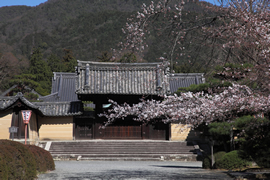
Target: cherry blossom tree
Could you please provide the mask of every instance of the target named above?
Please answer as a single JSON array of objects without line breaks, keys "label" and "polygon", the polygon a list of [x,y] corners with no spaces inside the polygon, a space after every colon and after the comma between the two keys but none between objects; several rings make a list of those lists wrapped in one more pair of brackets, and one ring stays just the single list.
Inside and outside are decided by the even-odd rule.
[{"label": "cherry blossom tree", "polygon": [[247,78],[251,81],[256,82],[263,92],[270,93],[270,81],[269,77],[270,69],[270,51],[269,47],[270,37],[270,10],[269,1],[263,0],[248,0],[250,1],[235,0],[231,1],[220,1],[221,3],[225,3],[224,6],[218,8],[214,7],[209,7],[209,9],[219,14],[217,17],[219,22],[222,22],[221,25],[214,28],[202,27],[204,33],[209,35],[209,37],[217,39],[220,43],[214,45],[219,47],[226,56],[223,62],[232,62],[251,63],[255,67],[250,69],[251,72],[247,74]]},{"label": "cherry blossom tree", "polygon": [[[122,118],[130,115],[135,116],[135,120],[140,121],[147,122],[160,117],[165,123],[172,122],[179,122],[185,124],[189,124],[194,127],[202,123],[210,123],[217,120],[224,120],[229,121],[237,117],[247,114],[255,114],[260,112],[269,113],[270,103],[270,83],[269,79],[270,67],[270,51],[269,47],[270,37],[270,15],[269,2],[265,0],[229,0],[231,1],[220,0],[220,6],[214,6],[207,4],[203,4],[207,13],[199,13],[190,17],[187,22],[185,17],[188,16],[188,12],[183,10],[187,1],[183,0],[174,5],[168,0],[164,0],[156,3],[152,1],[150,5],[143,4],[141,12],[137,12],[136,16],[129,18],[125,26],[122,30],[126,35],[125,41],[120,43],[121,50],[131,50],[132,52],[143,53],[150,45],[146,44],[146,40],[153,31],[158,35],[167,34],[170,43],[165,45],[169,47],[164,49],[164,57],[158,57],[162,60],[166,60],[170,61],[172,65],[177,55],[190,56],[198,52],[189,52],[185,46],[192,43],[194,33],[199,33],[200,35],[196,37],[196,42],[200,42],[199,47],[206,47],[210,53],[208,59],[205,63],[213,65],[219,64],[222,65],[228,62],[239,63],[250,63],[254,67],[248,69],[249,73],[244,74],[245,78],[251,81],[258,82],[259,90],[266,93],[253,92],[253,90],[244,85],[234,84],[230,87],[226,88],[220,93],[213,94],[195,93],[188,92],[183,93],[179,96],[165,96],[163,101],[149,100],[142,100],[140,103],[131,105],[127,104],[120,105],[113,101],[113,108],[107,113],[101,114],[109,119],[107,124],[112,123],[115,119]],[[161,16],[164,21],[156,23]],[[238,73],[235,69],[231,76],[233,76]],[[228,75],[225,71],[221,73]]]},{"label": "cherry blossom tree", "polygon": [[197,61],[201,61],[204,66],[215,66],[224,64],[228,62],[239,63],[252,63],[255,67],[253,71],[256,72],[260,69],[264,68],[265,75],[259,78],[253,77],[258,80],[267,78],[269,73],[269,55],[270,51],[268,46],[270,38],[269,30],[270,28],[270,10],[269,1],[265,0],[216,0],[220,6],[215,6],[197,1],[193,0],[193,6],[203,6],[204,10],[198,13],[194,13],[194,11],[185,10],[186,6],[190,5],[189,1],[182,0],[179,2],[171,0],[165,0],[156,2],[152,1],[150,5],[142,4],[142,10],[135,15],[127,19],[126,26],[121,30],[126,34],[126,38],[124,42],[120,42],[120,52],[130,50],[137,54],[141,53],[140,57],[143,57],[143,53],[152,46],[151,41],[151,36],[162,39],[159,46],[161,46],[162,56],[156,57],[163,60],[166,59],[171,63],[171,71],[174,62],[188,59],[189,63],[193,64]]},{"label": "cherry blossom tree", "polygon": [[250,88],[243,85],[233,84],[234,86],[225,88],[221,93],[215,94],[204,94],[203,92],[193,93],[191,92],[183,93],[179,96],[176,95],[172,96],[165,96],[163,100],[159,101],[155,100],[143,100],[137,104],[130,105],[126,103],[122,105],[117,104],[115,101],[111,101],[114,107],[106,113],[100,115],[105,116],[108,120],[107,125],[112,123],[117,119],[129,116],[135,116],[134,120],[144,122],[148,122],[158,118],[162,119],[164,123],[177,122],[181,124],[189,124],[192,128],[202,123],[210,123],[217,120],[229,121],[233,119],[246,114],[269,113],[270,107],[270,96],[267,97],[254,94]]}]

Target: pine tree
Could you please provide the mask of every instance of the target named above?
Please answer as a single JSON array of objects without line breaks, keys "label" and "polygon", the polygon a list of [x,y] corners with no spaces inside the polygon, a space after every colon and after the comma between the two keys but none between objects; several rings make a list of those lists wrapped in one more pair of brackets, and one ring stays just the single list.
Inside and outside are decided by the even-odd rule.
[{"label": "pine tree", "polygon": [[64,66],[62,70],[64,72],[74,72],[75,70],[76,65],[77,67],[77,62],[74,56],[73,57],[73,53],[72,50],[68,49],[64,49],[64,51],[65,55],[63,56],[62,61]]},{"label": "pine tree", "polygon": [[62,64],[61,60],[57,55],[53,54],[51,54],[48,58],[47,60],[48,64],[48,65],[50,68],[52,72],[62,72]]},{"label": "pine tree", "polygon": [[52,73],[47,63],[47,62],[42,59],[43,56],[39,48],[34,48],[33,51],[33,53],[30,60],[30,66],[28,71],[30,75],[31,74],[32,74],[36,76],[36,81],[50,81],[51,76],[52,78]]}]

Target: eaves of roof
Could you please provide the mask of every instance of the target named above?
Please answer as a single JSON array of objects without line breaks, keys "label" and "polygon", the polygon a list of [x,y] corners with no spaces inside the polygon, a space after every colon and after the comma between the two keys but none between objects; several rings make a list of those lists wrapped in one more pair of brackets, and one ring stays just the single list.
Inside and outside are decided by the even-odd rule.
[{"label": "eaves of roof", "polygon": [[83,105],[81,101],[76,101],[72,102],[66,101],[68,102],[35,102],[34,104],[37,106],[44,116],[72,116],[79,115],[83,114]]},{"label": "eaves of roof", "polygon": [[17,101],[21,101],[23,103],[31,109],[34,109],[41,113],[41,115],[46,116],[70,116],[81,115],[83,112],[83,105],[81,101],[77,101],[71,102],[70,101],[64,102],[30,102],[21,94],[23,93],[19,93],[15,96],[9,97],[3,97],[5,96],[0,97],[0,111],[3,111],[8,109],[12,107]]},{"label": "eaves of roof", "polygon": [[19,100],[27,106],[33,109],[38,109],[38,107],[32,103],[27,100],[23,95],[23,94],[19,92],[16,96],[8,97],[2,96],[0,99],[0,110],[8,109],[10,107]]}]

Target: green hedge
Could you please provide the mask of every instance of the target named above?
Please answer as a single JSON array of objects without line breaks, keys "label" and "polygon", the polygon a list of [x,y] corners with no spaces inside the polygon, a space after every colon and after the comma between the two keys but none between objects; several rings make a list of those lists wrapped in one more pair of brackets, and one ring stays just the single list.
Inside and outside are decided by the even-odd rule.
[{"label": "green hedge", "polygon": [[[38,172],[44,172],[48,170],[54,170],[54,163],[50,153],[38,147],[26,146],[21,143],[13,141],[7,140],[0,140],[0,179],[3,180],[7,179],[12,180],[16,180],[18,179],[23,180],[27,180],[36,179]],[[44,166],[45,163],[45,168]]]},{"label": "green hedge", "polygon": [[216,162],[220,160],[226,153],[225,151],[219,151],[221,152],[214,153],[215,162],[213,167],[211,167],[212,161],[211,155],[205,155],[203,159],[203,165],[202,165],[204,169],[208,169],[217,168],[216,166]]},{"label": "green hedge", "polygon": [[0,154],[0,179],[8,179],[8,169],[6,165],[6,161],[3,156],[4,155]]},{"label": "green hedge", "polygon": [[1,152],[3,158],[6,163],[6,166],[8,175],[8,179],[16,179],[27,180],[36,178],[37,173],[36,170],[36,163],[33,154],[29,151],[27,147],[26,147],[22,144],[21,143],[7,140],[1,140],[0,143],[0,154]]},{"label": "green hedge", "polygon": [[249,166],[250,164],[250,162],[246,159],[241,156],[241,152],[236,150],[230,152],[225,154],[223,157],[216,161],[216,168],[221,169],[233,170],[240,169],[240,170],[244,168]]},{"label": "green hedge", "polygon": [[37,171],[40,172],[45,172],[49,170],[55,170],[55,165],[52,157],[50,153],[47,151],[37,146],[31,145],[27,145],[27,146],[29,149],[34,155],[35,160],[37,165]]},{"label": "green hedge", "polygon": [[242,151],[238,151],[236,150],[227,153],[223,151],[218,152],[214,154],[215,162],[213,167],[211,167],[211,155],[205,155],[203,159],[203,168],[208,169],[213,169],[211,168],[218,169],[224,169],[231,170],[242,169],[249,166],[250,164],[250,158],[245,155]]}]

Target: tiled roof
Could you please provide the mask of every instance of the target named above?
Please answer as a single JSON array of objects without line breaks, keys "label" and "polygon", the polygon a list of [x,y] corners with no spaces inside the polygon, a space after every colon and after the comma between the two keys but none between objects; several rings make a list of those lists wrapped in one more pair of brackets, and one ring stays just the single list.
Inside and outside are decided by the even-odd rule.
[{"label": "tiled roof", "polygon": [[16,96],[12,96],[8,97],[2,96],[0,98],[0,111],[8,109],[18,101],[20,101],[30,108],[30,109],[34,109],[41,113],[42,115],[47,116],[66,116],[81,115],[83,111],[83,106],[81,102],[79,101],[73,102],[67,101],[69,102],[30,102],[20,93],[19,92]]},{"label": "tiled roof", "polygon": [[30,102],[22,95],[23,94],[19,92],[16,96],[0,96],[0,110],[4,110],[9,108],[10,107],[19,100],[23,103],[29,107],[33,109],[38,109],[38,107],[31,102]]},{"label": "tiled roof", "polygon": [[38,99],[46,102],[54,102],[73,101],[78,101],[77,93],[76,95],[75,92],[75,84],[76,74],[74,73],[58,72],[54,72],[54,76],[52,80],[52,87],[51,94],[40,98]]},{"label": "tiled roof", "polygon": [[78,61],[76,87],[76,94],[113,94],[146,95],[163,95],[170,91],[168,82],[167,71],[167,66],[160,63],[108,63],[100,62],[82,61]]},{"label": "tiled roof", "polygon": [[205,83],[204,74],[202,73],[178,73],[170,75],[170,81],[169,79],[170,85],[170,89],[172,93],[176,92],[180,87],[188,87],[193,84],[198,84]]},{"label": "tiled roof", "polygon": [[83,107],[81,101],[72,102],[68,101],[69,102],[36,102],[34,103],[42,113],[43,115],[48,116],[66,116],[81,115],[83,112]]}]

